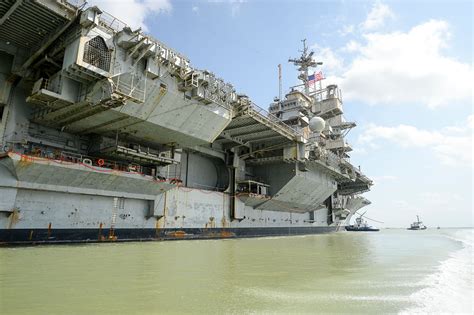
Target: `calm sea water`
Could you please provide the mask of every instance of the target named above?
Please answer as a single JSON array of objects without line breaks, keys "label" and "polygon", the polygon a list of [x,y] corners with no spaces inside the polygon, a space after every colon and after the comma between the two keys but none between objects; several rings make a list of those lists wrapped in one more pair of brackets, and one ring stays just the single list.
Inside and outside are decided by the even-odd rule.
[{"label": "calm sea water", "polygon": [[378,233],[344,232],[326,235],[227,240],[158,242],[60,246],[46,246],[0,249],[0,314],[93,314],[230,313],[374,313],[472,313],[473,267],[473,229],[443,229],[421,231],[385,230]]}]

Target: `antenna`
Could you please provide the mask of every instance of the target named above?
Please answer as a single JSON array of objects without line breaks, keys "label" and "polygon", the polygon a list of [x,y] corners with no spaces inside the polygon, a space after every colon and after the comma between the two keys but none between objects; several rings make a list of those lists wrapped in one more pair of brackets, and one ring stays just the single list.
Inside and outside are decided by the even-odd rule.
[{"label": "antenna", "polygon": [[281,64],[278,64],[278,70],[279,88],[279,97],[278,110],[281,111],[282,93],[282,77],[281,68]]},{"label": "antenna", "polygon": [[312,58],[314,52],[310,51],[308,55],[308,48],[306,45],[306,39],[303,39],[303,49],[302,53],[300,57],[296,59],[291,57],[287,62],[291,62],[298,67],[298,71],[300,71],[298,78],[303,82],[305,90],[305,94],[309,94],[308,75],[308,69],[311,67],[316,67],[323,64],[322,62],[317,62]]}]

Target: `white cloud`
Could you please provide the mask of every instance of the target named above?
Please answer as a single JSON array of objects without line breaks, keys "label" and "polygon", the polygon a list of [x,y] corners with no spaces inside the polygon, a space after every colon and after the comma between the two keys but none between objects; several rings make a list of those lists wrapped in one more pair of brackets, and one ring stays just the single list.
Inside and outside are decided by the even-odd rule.
[{"label": "white cloud", "polygon": [[145,19],[150,15],[168,12],[172,11],[172,6],[169,0],[142,0],[144,1],[136,0],[88,0],[89,5],[97,5],[102,10],[121,20],[133,28],[141,27],[145,31],[149,31],[145,23]]},{"label": "white cloud", "polygon": [[314,58],[318,61],[322,61],[323,63],[322,69],[324,69],[324,72],[333,73],[340,73],[343,69],[343,59],[338,56],[333,52],[331,48],[327,47],[321,47],[316,44],[312,46],[311,45],[310,49],[315,51],[315,56]]},{"label": "white cloud", "polygon": [[338,31],[341,36],[347,36],[345,35],[353,34],[355,29],[354,25],[345,25]]},{"label": "white cloud", "polygon": [[361,26],[364,30],[373,30],[380,27],[384,25],[386,19],[393,19],[394,15],[389,6],[384,4],[377,0],[373,5],[366,19]]},{"label": "white cloud", "polygon": [[470,115],[468,118],[467,123],[468,127],[472,129],[474,129],[474,115]]},{"label": "white cloud", "polygon": [[473,89],[472,84],[474,77],[472,65],[460,62],[443,54],[442,49],[446,47],[450,35],[448,25],[445,21],[432,20],[414,27],[407,32],[377,33],[371,33],[363,35],[366,42],[362,43],[351,41],[346,45],[345,51],[353,52],[355,56],[345,71],[337,80],[344,90],[346,99],[353,100],[358,100],[371,104],[401,104],[405,103],[414,104],[421,103],[432,108],[455,103],[461,101],[471,101]]},{"label": "white cloud", "polygon": [[192,10],[194,13],[198,13],[199,11],[199,7],[198,6],[194,6],[193,5]]},{"label": "white cloud", "polygon": [[[432,131],[419,129],[413,126],[405,125],[399,125],[394,127],[379,126],[371,123],[362,133],[358,139],[359,145],[364,145],[373,146],[382,141],[390,142],[395,144],[402,148],[408,149],[415,148],[421,148],[431,150],[441,163],[447,165],[472,165],[473,132],[472,125],[464,123],[463,126],[456,126],[456,128],[445,127],[439,131]],[[474,120],[472,115],[467,118],[467,122]]]},{"label": "white cloud", "polygon": [[344,48],[345,51],[350,52],[355,52],[359,50],[360,50],[361,46],[360,45],[357,41],[353,40],[350,40],[346,45]]}]

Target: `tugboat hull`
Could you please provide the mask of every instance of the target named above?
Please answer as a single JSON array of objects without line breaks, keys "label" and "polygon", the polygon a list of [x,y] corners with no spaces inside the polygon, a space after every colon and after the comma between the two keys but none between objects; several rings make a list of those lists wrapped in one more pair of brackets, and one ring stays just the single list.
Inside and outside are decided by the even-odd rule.
[{"label": "tugboat hull", "polygon": [[361,227],[347,226],[345,227],[346,231],[366,232],[376,232],[380,230],[378,228],[368,227]]}]

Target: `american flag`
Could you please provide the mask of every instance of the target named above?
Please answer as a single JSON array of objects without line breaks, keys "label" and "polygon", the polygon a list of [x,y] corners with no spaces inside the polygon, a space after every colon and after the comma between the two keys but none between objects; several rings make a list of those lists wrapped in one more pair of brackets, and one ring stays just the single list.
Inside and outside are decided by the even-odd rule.
[{"label": "american flag", "polygon": [[315,83],[315,82],[323,80],[324,78],[322,71],[319,71],[317,74],[316,72],[313,74],[308,76],[308,83]]}]

